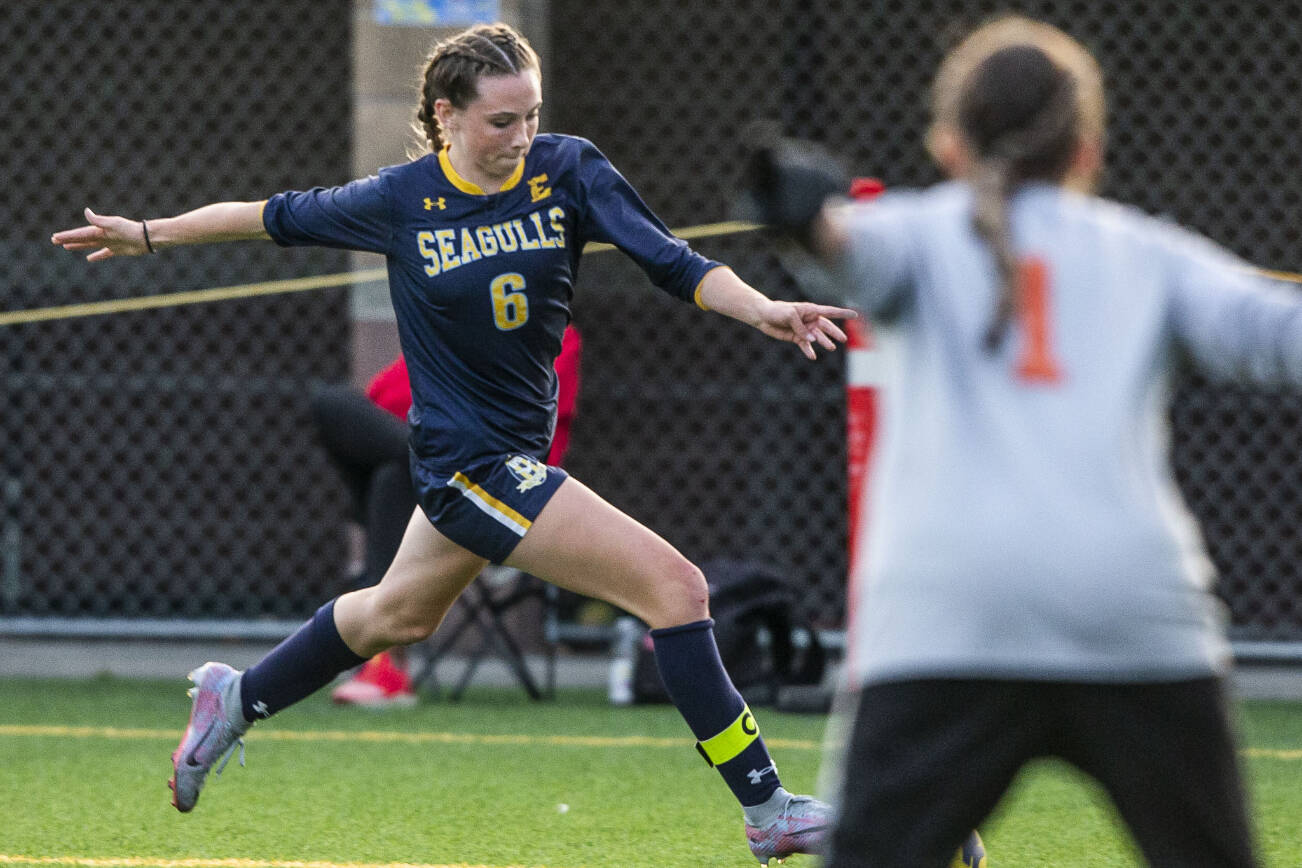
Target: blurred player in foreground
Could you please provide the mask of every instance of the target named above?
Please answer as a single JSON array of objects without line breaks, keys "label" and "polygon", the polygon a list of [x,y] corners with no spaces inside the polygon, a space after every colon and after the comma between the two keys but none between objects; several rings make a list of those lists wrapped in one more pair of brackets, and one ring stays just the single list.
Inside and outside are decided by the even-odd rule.
[{"label": "blurred player in foreground", "polygon": [[220,202],[171,218],[144,221],[86,213],[90,225],[58,233],[52,241],[96,261],[185,244],[269,238],[283,245],[322,245],[384,253],[414,400],[411,422],[412,476],[421,509],[414,513],[394,561],[378,585],[342,595],[245,673],[212,662],[191,673],[197,685],[189,724],[174,756],[173,803],[181,812],[193,809],[210,766],[234,750],[252,721],[269,717],[384,649],[425,639],[438,627],[452,603],[488,562],[503,563],[626,610],[653,627],[656,658],[665,686],[696,737],[701,754],[718,770],[743,806],[750,850],[761,860],[820,849],[828,828],[828,806],[784,791],[755,722],[720,662],[709,617],[707,584],[700,570],[657,535],[614,508],[559,468],[542,463],[552,435],[556,401],[555,357],[559,351],[580,254],[588,240],[614,243],[670,294],[745,322],[774,338],[795,343],[808,358],[846,336],[829,318],[854,314],[836,307],[769,300],[720,263],[705,259],[671,234],[599,151],[585,139],[537,132],[542,93],[539,60],[524,38],[505,25],[475,27],[436,45],[425,70],[418,116],[428,154],[338,188],[279,194],[264,202]]},{"label": "blurred player in foreground", "polygon": [[1024,764],[1035,757],[1060,756],[1101,782],[1149,863],[1159,866],[1253,866],[1252,839],[1223,682],[1231,663],[1209,557],[1168,465],[1168,406],[1176,360],[1187,357],[1214,379],[1260,385],[1302,386],[1302,300],[1203,238],[1092,195],[1105,143],[1101,70],[1081,45],[1049,25],[1009,16],[976,30],[946,57],[935,80],[929,150],[953,180],[923,191],[890,193],[867,205],[827,202],[844,185],[831,158],[786,141],[758,152],[749,183],[764,220],[800,238],[834,267],[838,278],[811,292],[844,298],[871,318],[883,361],[882,426],[863,515],[863,550],[852,570],[849,674],[861,690],[845,756],[840,813],[827,863],[831,868],[942,867],[963,837],[990,813]]}]

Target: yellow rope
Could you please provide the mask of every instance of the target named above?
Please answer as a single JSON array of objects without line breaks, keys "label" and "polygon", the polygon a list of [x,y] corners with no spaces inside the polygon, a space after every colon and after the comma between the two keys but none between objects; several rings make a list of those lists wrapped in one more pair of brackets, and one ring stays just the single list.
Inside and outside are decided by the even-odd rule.
[{"label": "yellow rope", "polygon": [[[748,232],[761,228],[759,224],[737,221],[728,221],[700,225],[671,230],[676,237],[687,240]],[[584,249],[584,253],[602,252],[616,249],[613,244],[603,243],[588,243]]]},{"label": "yellow rope", "polygon": [[[35,322],[111,314],[313,290],[382,281],[387,277],[386,269],[379,268],[307,277],[129,298],[4,312],[0,312],[0,327]],[[729,221],[687,227],[673,232],[677,237],[687,240],[746,232],[759,228],[758,224]],[[602,252],[615,249],[614,244],[592,243],[585,247],[585,253]]]},{"label": "yellow rope", "polygon": [[[387,277],[386,269],[376,268],[339,273],[146,296],[12,311],[0,313],[0,327],[44,321],[67,319],[281,294],[382,281]],[[672,231],[679,239],[690,240],[749,232],[760,228],[759,224],[737,221],[727,221],[686,227]],[[1253,269],[1257,273],[1271,279],[1302,284],[1302,274],[1280,271]],[[609,243],[589,243],[585,248],[584,253],[597,253],[617,249]]]},{"label": "yellow rope", "polygon": [[15,311],[0,313],[0,327],[16,324],[99,315],[268,295],[320,289],[348,284],[373,282],[385,279],[386,269],[371,269],[350,272],[198,290]]},{"label": "yellow rope", "polygon": [[1296,283],[1302,283],[1302,274],[1290,272],[1261,269],[1251,269],[1256,273],[1268,278],[1281,281]]}]

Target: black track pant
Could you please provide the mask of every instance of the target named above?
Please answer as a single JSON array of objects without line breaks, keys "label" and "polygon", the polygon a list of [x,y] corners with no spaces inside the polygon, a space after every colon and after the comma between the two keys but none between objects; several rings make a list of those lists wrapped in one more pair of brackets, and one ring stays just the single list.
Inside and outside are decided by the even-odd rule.
[{"label": "black track pant", "polygon": [[924,680],[874,685],[862,690],[845,758],[840,812],[826,868],[945,868],[964,838],[989,815],[1026,761],[1040,757],[1060,757],[1101,782],[1149,863],[1158,868],[1250,868],[1255,865],[1245,802],[1221,681],[1210,678],[1169,683],[1107,684],[981,680]]},{"label": "black track pant", "polygon": [[375,405],[356,389],[344,386],[325,386],[313,394],[311,402],[312,415],[321,440],[333,462],[339,469],[351,493],[354,518],[364,527],[366,534],[365,574],[362,585],[377,583],[394,558],[416,503],[410,476],[406,423]]}]

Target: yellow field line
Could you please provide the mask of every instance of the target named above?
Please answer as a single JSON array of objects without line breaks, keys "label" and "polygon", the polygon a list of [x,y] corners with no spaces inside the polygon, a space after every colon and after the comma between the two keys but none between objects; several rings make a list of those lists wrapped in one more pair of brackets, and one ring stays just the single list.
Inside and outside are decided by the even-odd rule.
[{"label": "yellow field line", "polygon": [[[273,729],[256,733],[253,737],[259,741],[433,744],[511,745],[531,745],[612,748],[650,747],[655,748],[680,748],[691,745],[687,739],[643,736],[586,736],[458,733],[443,732],[357,731],[294,731]],[[0,725],[0,737],[33,737],[100,738],[134,740],[154,739],[173,740],[179,738],[179,730],[51,725]],[[770,746],[786,749],[819,750],[822,743],[810,740],[782,739],[765,739]]]},{"label": "yellow field line", "polygon": [[[382,731],[299,731],[270,729],[257,731],[253,737],[259,741],[429,744],[530,745],[611,748],[680,748],[689,743],[685,739],[644,736],[585,736]],[[98,738],[132,740],[176,740],[179,736],[179,730],[55,725],[0,725],[0,737],[35,737]],[[1280,749],[1248,747],[1239,751],[1247,758],[1291,761],[1302,760],[1302,749]],[[766,738],[766,743],[772,747],[789,750],[822,750],[822,743],[814,740]]]},{"label": "yellow field line", "polygon": [[[133,857],[115,858],[101,858],[70,856],[40,857],[0,853],[0,864],[37,866],[56,865],[72,865],[87,868],[525,868],[525,866],[490,866],[481,864],[377,863],[286,860],[265,860],[242,858],[184,858],[180,859]],[[545,866],[529,866],[529,868],[545,868]]]},{"label": "yellow field line", "polygon": [[1302,760],[1302,749],[1278,749],[1256,748],[1245,748],[1240,751],[1246,757],[1256,759]]}]

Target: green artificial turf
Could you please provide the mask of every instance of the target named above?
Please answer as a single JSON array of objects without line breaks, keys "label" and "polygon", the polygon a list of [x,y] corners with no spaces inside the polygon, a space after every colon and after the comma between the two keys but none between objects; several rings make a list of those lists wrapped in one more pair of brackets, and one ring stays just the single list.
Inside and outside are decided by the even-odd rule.
[{"label": "green artificial turf", "polygon": [[[380,713],[335,708],[320,694],[256,728],[248,740],[246,769],[234,759],[220,778],[210,778],[197,810],[182,816],[169,805],[169,756],[189,711],[183,682],[134,681],[104,678],[87,681],[0,680],[0,865],[78,865],[84,868],[243,868],[295,868],[285,863],[319,863],[322,868],[348,863],[549,868],[752,865],[738,811],[722,782],[700,760],[677,713],[668,706],[611,707],[597,691],[563,691],[556,702],[530,703],[518,691],[472,688],[461,703],[428,701],[413,709]],[[1121,866],[1140,864],[1096,786],[1062,765],[1045,763],[1029,767],[983,831],[993,868]],[[1246,766],[1265,866],[1294,866],[1302,845],[1302,704],[1246,703],[1241,707]],[[788,788],[811,792],[817,784],[825,718],[760,710],[760,720]],[[813,868],[817,859],[793,856],[791,868]]]}]

